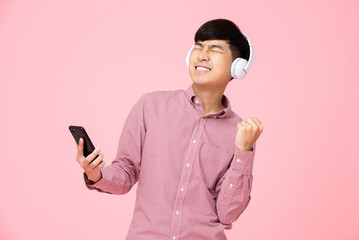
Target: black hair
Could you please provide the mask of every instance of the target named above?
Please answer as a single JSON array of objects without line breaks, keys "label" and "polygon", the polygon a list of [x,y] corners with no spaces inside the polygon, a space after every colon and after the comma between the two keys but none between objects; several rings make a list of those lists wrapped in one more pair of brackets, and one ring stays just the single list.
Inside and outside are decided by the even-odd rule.
[{"label": "black hair", "polygon": [[197,31],[194,38],[195,42],[199,41],[214,40],[214,39],[221,40],[225,40],[229,41],[230,49],[232,53],[232,61],[239,57],[249,60],[249,44],[246,38],[240,31],[236,24],[229,20],[225,19],[215,19],[207,22],[202,25]]}]

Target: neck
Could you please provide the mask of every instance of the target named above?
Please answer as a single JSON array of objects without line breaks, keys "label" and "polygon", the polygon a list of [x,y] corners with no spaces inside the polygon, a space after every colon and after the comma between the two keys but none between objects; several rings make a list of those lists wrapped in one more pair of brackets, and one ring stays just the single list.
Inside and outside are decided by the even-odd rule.
[{"label": "neck", "polygon": [[201,101],[203,107],[204,115],[215,113],[225,108],[227,107],[222,104],[223,95],[225,88],[218,88],[214,90],[212,89],[204,88],[200,86],[193,84],[193,89],[195,94]]}]

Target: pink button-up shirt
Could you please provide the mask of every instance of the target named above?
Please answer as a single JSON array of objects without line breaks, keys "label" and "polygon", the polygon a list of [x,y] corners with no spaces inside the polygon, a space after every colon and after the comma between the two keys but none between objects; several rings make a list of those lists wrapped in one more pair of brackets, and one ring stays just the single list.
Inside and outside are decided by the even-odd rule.
[{"label": "pink button-up shirt", "polygon": [[223,240],[227,239],[223,229],[232,229],[232,223],[237,220],[247,206],[251,198],[253,161],[256,147],[254,142],[252,151],[240,151],[235,145],[237,125],[243,119],[231,110],[231,105],[228,98],[223,94],[222,103],[226,108],[216,113],[204,115],[203,107],[200,100],[195,94],[191,85],[185,90],[156,91],[143,94],[132,108],[126,120],[119,140],[116,158],[110,164],[103,167],[101,171],[104,178],[92,185],[84,172],[85,185],[90,189],[101,192],[121,195],[126,193],[138,182],[134,212],[126,240],[177,240],[181,239],[192,240]]}]

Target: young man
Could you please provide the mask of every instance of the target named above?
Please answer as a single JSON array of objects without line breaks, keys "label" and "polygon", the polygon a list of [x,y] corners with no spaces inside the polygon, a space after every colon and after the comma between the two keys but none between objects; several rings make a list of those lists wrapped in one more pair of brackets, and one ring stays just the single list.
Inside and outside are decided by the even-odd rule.
[{"label": "young man", "polygon": [[[227,240],[223,229],[231,229],[233,224],[249,204],[253,178],[252,172],[256,141],[263,130],[261,122],[254,117],[250,117],[245,121],[232,111],[230,101],[223,93],[229,81],[233,79],[230,71],[233,60],[239,57],[248,59],[248,42],[233,22],[223,19],[216,19],[203,24],[195,35],[195,44],[189,59],[189,72],[193,82],[186,90],[158,91],[143,94],[132,108],[126,120],[119,140],[117,155],[110,165],[104,166],[103,156],[98,148],[86,158],[83,155],[83,141],[81,140],[78,147],[77,159],[84,171],[85,184],[89,189],[112,194],[126,194],[138,180],[135,207],[131,224],[126,239],[129,240],[184,239],[188,240],[213,239]],[[94,162],[90,163],[96,154],[100,155]]]}]

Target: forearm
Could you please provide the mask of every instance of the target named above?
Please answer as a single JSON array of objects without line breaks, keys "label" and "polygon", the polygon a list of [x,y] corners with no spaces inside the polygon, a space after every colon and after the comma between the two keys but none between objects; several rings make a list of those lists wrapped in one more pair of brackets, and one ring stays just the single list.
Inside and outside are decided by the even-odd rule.
[{"label": "forearm", "polygon": [[148,105],[145,103],[150,94],[144,93],[139,99],[132,108],[124,124],[122,132],[118,143],[118,147],[116,157],[109,166],[104,166],[101,170],[102,178],[97,182],[93,184],[87,179],[85,173],[84,175],[86,186],[91,190],[98,190],[96,191],[120,195],[127,193],[134,185],[138,181],[142,156],[142,150],[144,141],[146,136],[147,124]]},{"label": "forearm", "polygon": [[219,193],[216,204],[217,209],[217,213],[219,221],[224,224],[228,224],[232,223],[237,220],[244,211],[248,205],[251,198],[250,194],[251,190],[252,180],[248,173],[249,172],[243,172],[239,173],[233,174],[228,178],[224,179],[223,184],[225,186],[229,185],[229,187],[223,189]]},{"label": "forearm", "polygon": [[83,173],[86,186],[90,190],[96,190],[100,192],[121,195],[125,194],[130,191],[130,190],[136,181],[136,176],[129,174],[118,164],[111,163],[113,164],[104,167],[101,170],[102,178],[98,181],[94,183],[88,179],[86,173]]},{"label": "forearm", "polygon": [[225,174],[219,185],[218,196],[216,202],[217,213],[219,221],[224,224],[228,224],[232,223],[237,220],[240,215],[241,215],[248,205],[251,198],[252,183],[253,179],[252,172],[254,156],[254,151],[241,151],[236,148],[235,154],[230,167]]}]

